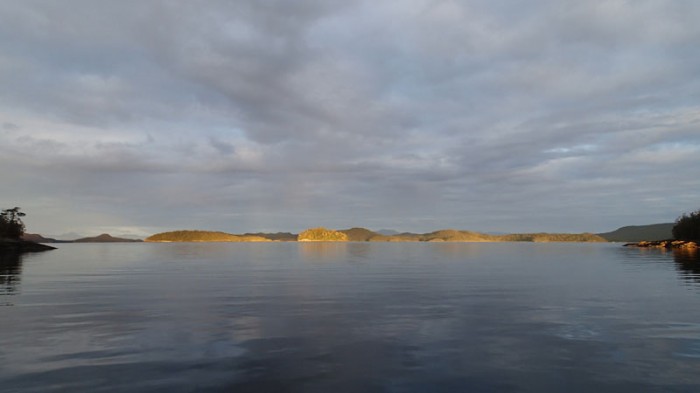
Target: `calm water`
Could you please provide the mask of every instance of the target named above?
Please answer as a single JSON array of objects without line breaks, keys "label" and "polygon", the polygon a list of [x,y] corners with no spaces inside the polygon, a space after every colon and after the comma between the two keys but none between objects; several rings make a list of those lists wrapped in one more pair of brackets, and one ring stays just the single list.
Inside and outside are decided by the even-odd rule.
[{"label": "calm water", "polygon": [[242,244],[65,244],[55,251],[16,258],[0,256],[0,392],[462,392],[700,392],[700,260],[694,255],[623,248],[613,244],[486,244],[246,243]]}]

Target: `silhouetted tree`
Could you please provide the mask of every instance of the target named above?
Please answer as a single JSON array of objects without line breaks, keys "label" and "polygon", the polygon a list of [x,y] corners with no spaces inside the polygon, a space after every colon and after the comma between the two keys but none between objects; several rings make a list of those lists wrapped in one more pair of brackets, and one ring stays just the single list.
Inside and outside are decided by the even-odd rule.
[{"label": "silhouetted tree", "polygon": [[25,226],[21,219],[27,214],[21,212],[19,206],[11,209],[3,209],[0,214],[0,238],[19,239],[24,234]]},{"label": "silhouetted tree", "polygon": [[684,214],[676,220],[675,224],[672,230],[672,233],[675,239],[680,240],[700,240],[700,210],[688,214]]}]

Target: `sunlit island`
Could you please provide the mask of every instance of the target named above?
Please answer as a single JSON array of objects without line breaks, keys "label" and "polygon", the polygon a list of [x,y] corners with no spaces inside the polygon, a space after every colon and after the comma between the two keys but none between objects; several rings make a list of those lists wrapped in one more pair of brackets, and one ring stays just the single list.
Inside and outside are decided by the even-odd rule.
[{"label": "sunlit island", "polygon": [[497,235],[451,229],[441,230],[423,234],[415,233],[402,233],[390,235],[386,235],[363,228],[352,228],[344,230],[336,230],[319,227],[305,230],[297,235],[289,233],[260,233],[232,234],[223,232],[192,230],[182,230],[159,233],[146,238],[145,242],[259,242],[282,241],[317,242],[464,242],[606,242],[606,239],[598,235],[590,233],[571,234],[559,233],[532,233]]},{"label": "sunlit island", "polygon": [[[238,235],[221,232],[186,230],[159,233],[145,239],[146,242],[259,242],[282,241],[317,242],[484,242],[597,242],[620,241],[624,239],[639,242],[626,244],[629,246],[667,248],[697,249],[700,242],[700,210],[680,216],[673,224],[658,224],[622,227],[615,231],[601,234],[585,233],[535,233],[491,234],[451,229],[446,229],[422,234],[409,232],[389,234],[376,232],[363,228],[356,227],[344,230],[336,230],[320,227],[308,229],[296,235],[287,232],[273,233],[249,233]],[[672,235],[672,240],[640,241],[632,238],[670,239]]]}]

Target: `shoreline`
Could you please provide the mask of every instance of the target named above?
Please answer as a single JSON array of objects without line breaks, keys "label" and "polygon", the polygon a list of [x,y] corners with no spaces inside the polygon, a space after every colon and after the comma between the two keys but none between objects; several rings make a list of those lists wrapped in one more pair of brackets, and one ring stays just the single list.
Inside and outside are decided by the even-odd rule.
[{"label": "shoreline", "polygon": [[649,248],[675,249],[694,250],[700,248],[698,241],[670,240],[662,240],[660,241],[644,241],[631,243],[627,243],[622,246],[626,247]]},{"label": "shoreline", "polygon": [[48,251],[57,249],[54,247],[43,244],[22,240],[4,239],[0,239],[0,252],[19,253]]}]

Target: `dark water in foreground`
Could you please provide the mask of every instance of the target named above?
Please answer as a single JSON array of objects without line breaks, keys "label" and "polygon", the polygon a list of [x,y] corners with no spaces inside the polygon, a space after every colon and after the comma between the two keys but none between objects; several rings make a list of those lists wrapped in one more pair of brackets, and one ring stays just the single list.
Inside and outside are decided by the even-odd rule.
[{"label": "dark water in foreground", "polygon": [[594,392],[700,392],[700,259],[694,255],[623,248],[613,244],[371,244],[367,243],[331,244],[278,243],[262,244],[64,244],[59,250],[16,258],[0,257],[0,391],[7,392]]}]

